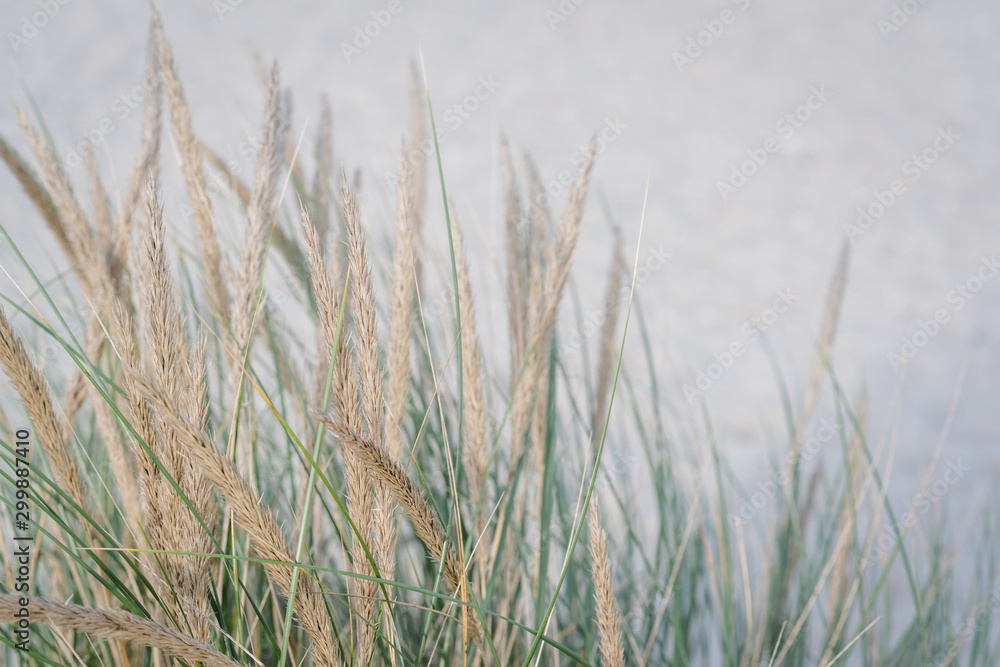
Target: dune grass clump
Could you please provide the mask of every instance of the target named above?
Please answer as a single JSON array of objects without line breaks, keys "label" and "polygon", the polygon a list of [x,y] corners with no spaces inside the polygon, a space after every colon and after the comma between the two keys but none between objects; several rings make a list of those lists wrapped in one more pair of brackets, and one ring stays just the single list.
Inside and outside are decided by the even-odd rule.
[{"label": "dune grass clump", "polygon": [[[39,446],[31,458],[30,590],[18,589],[10,549],[3,550],[0,602],[4,664],[109,665],[609,665],[885,665],[998,664],[990,601],[996,566],[987,536],[980,560],[982,584],[959,611],[946,530],[912,522],[889,502],[884,478],[896,444],[891,435],[869,438],[866,399],[843,390],[830,362],[848,271],[847,251],[840,258],[817,337],[815,363],[800,399],[777,378],[785,399],[785,434],[774,436],[774,451],[790,452],[780,491],[753,521],[740,516],[741,484],[720,455],[707,409],[687,410],[680,393],[667,389],[634,289],[636,265],[624,240],[645,224],[614,225],[601,329],[578,356],[564,355],[558,331],[571,295],[573,257],[583,232],[595,152],[592,146],[559,213],[548,209],[534,164],[501,140],[504,258],[494,269],[507,299],[502,368],[490,368],[460,213],[448,198],[441,155],[424,162],[424,137],[435,136],[430,98],[416,78],[391,220],[392,248],[384,248],[368,235],[363,193],[335,161],[331,107],[324,99],[314,139],[294,126],[277,66],[261,72],[265,100],[253,181],[242,182],[195,126],[163,24],[154,13],[146,64],[154,83],[145,101],[141,145],[124,193],[109,194],[96,159],[89,158],[85,198],[68,178],[42,119],[17,112],[31,158],[0,136],[0,154],[55,240],[68,270],[59,282],[42,282],[6,231],[1,263],[19,263],[28,280],[7,285],[0,311],[0,362],[17,396],[0,409],[0,514],[6,539],[13,529],[17,431],[27,428]],[[177,157],[194,230],[165,212],[161,164]],[[809,466],[799,454],[818,415],[833,415],[840,427],[823,463]],[[429,318],[426,297],[436,280],[451,294],[449,317]],[[22,597],[29,599],[31,641],[25,653],[15,632]],[[268,283],[275,268],[289,278],[290,300],[274,303]],[[225,217],[238,219],[237,242],[221,233]],[[440,189],[442,214],[431,215],[426,200]],[[445,251],[443,262],[427,251],[431,235]],[[56,348],[56,363],[37,353],[42,345]]]}]

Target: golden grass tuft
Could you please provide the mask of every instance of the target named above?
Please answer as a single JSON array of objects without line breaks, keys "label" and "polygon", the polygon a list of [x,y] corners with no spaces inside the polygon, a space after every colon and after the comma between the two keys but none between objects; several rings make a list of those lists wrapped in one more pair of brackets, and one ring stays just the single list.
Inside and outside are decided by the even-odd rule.
[{"label": "golden grass tuft", "polygon": [[[31,597],[28,606],[32,622],[42,622],[57,628],[70,628],[82,631],[96,638],[106,638],[127,641],[155,648],[174,658],[192,663],[198,662],[215,667],[239,667],[239,663],[228,658],[211,646],[161,624],[121,610],[94,609],[44,598]],[[20,609],[20,597],[13,595],[0,594],[0,622],[11,623],[16,621],[15,613]]]}]

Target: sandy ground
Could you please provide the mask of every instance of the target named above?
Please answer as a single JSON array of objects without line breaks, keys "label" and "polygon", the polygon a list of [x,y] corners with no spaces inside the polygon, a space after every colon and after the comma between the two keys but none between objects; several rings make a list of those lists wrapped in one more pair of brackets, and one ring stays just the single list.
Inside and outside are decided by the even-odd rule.
[{"label": "sandy ground", "polygon": [[[903,503],[917,491],[943,424],[964,361],[967,365],[962,394],[934,480],[944,474],[950,461],[970,468],[941,498],[958,519],[984,502],[997,474],[1000,395],[1000,282],[987,267],[1000,250],[1000,226],[996,223],[1000,98],[1000,6],[981,0],[906,2],[845,0],[835,3],[746,0],[727,2],[442,2],[433,0],[353,3],[208,1],[160,4],[194,114],[196,129],[249,176],[253,168],[241,151],[257,131],[262,103],[248,49],[280,62],[283,82],[295,91],[295,129],[313,137],[321,92],[333,99],[337,157],[350,171],[361,168],[369,223],[382,236],[391,206],[384,174],[393,171],[407,117],[408,65],[421,48],[440,125],[445,176],[478,258],[473,278],[484,292],[481,331],[500,330],[503,303],[494,268],[502,249],[496,164],[499,132],[534,156],[546,181],[556,182],[591,134],[610,139],[598,159],[590,208],[573,276],[583,314],[598,310],[609,253],[610,230],[599,201],[603,198],[633,249],[647,178],[649,195],[641,260],[662,252],[639,288],[663,383],[675,404],[686,407],[683,389],[735,342],[746,348],[704,393],[722,445],[750,488],[766,476],[767,435],[781,429],[780,395],[762,343],[743,326],[785,296],[790,305],[766,333],[792,392],[802,395],[828,284],[841,246],[852,235],[850,275],[833,363],[851,397],[867,385],[875,437],[894,414],[899,421],[891,495]],[[71,0],[31,36],[24,26],[45,2],[10,0],[0,10],[9,66],[0,70],[0,130],[23,146],[10,105],[27,105],[19,77],[33,94],[64,154],[107,119],[101,154],[108,178],[122,186],[137,146],[141,113],[120,99],[140,83],[149,9],[145,3]],[[48,279],[55,276],[53,244],[8,173],[0,172],[3,222]],[[895,370],[887,355],[900,352],[922,323],[931,331],[912,360]],[[440,250],[443,228],[438,192],[430,190],[429,242]],[[180,176],[167,171],[167,214],[180,220]],[[858,222],[860,206],[878,215],[866,229],[844,227]],[[488,352],[501,368],[503,339],[487,339]],[[15,263],[5,248],[0,262]]]}]

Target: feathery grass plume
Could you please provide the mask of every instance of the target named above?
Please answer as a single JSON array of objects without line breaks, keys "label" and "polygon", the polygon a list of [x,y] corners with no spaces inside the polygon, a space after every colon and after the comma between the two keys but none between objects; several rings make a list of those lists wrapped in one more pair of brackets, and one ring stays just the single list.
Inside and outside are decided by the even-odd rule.
[{"label": "feathery grass plume", "polygon": [[[418,538],[424,543],[435,563],[443,561],[444,578],[452,592],[460,592],[465,584],[463,571],[453,550],[448,547],[444,530],[433,510],[415,483],[398,463],[394,461],[382,447],[350,428],[335,415],[328,413],[321,417],[330,429],[339,436],[345,449],[350,450],[368,474],[387,489],[408,516]],[[478,641],[481,636],[478,621],[470,611],[469,618],[470,634]]]},{"label": "feathery grass plume", "polygon": [[[356,385],[352,383],[354,370],[346,346],[346,335],[341,335],[338,341],[336,334],[340,309],[338,292],[335,288],[332,276],[340,273],[339,268],[330,265],[338,263],[336,254],[327,255],[326,249],[320,242],[317,227],[312,221],[304,205],[299,205],[305,241],[310,282],[317,312],[317,350],[315,366],[312,407],[316,411],[323,411],[322,403],[335,343],[337,347],[331,387],[331,400],[338,411],[359,429],[361,423],[360,410],[358,406]],[[337,529],[344,534],[345,528],[338,522]],[[340,515],[334,514],[335,523]]]},{"label": "feathery grass plume", "polygon": [[[215,667],[239,667],[239,663],[228,658],[211,646],[173,629],[123,610],[95,609],[38,597],[31,597],[28,607],[32,622],[44,622],[54,629],[71,628],[82,631],[95,638],[104,638],[130,642],[159,649],[168,655],[192,664],[197,662]],[[18,620],[15,615],[21,607],[18,596],[0,594],[0,621],[13,624]]]},{"label": "feathery grass plume", "polygon": [[[380,448],[385,446],[385,421],[382,406],[384,400],[382,374],[379,362],[376,302],[371,265],[360,220],[360,215],[355,198],[343,179],[342,188],[350,270],[353,279],[350,298],[356,339],[355,353],[361,392],[361,406],[368,437]],[[394,504],[389,496],[376,484],[375,501],[371,506],[371,529],[374,552],[379,569],[384,578],[390,578],[394,568],[395,552]],[[358,629],[362,656],[370,655],[374,634],[377,585],[370,581],[359,581],[359,589],[364,592],[358,602],[364,620]],[[358,499],[359,505],[370,505],[371,485],[366,478],[357,489],[358,479],[353,484],[355,493],[364,496],[364,500]],[[355,558],[355,566],[370,570],[372,566],[361,551]],[[351,476],[361,471],[353,462]]]},{"label": "feathery grass plume", "polygon": [[593,563],[593,580],[597,613],[597,623],[599,634],[599,646],[602,657],[602,664],[606,667],[624,667],[624,651],[622,637],[622,618],[614,594],[613,575],[608,550],[607,535],[599,519],[598,503],[593,498],[588,513],[588,520],[590,540],[590,552]]},{"label": "feathery grass plume", "polygon": [[[201,148],[205,160],[225,178],[226,184],[244,207],[249,208],[251,193],[250,189],[230,168],[224,159],[213,149],[202,141]],[[296,243],[286,233],[280,225],[274,225],[271,230],[272,236],[272,242],[275,248],[280,251],[291,267],[297,271],[305,265],[305,261]]]},{"label": "feathery grass plume", "polygon": [[[94,517],[95,522],[102,522],[104,518],[91,512],[79,467],[69,451],[58,425],[48,385],[38,368],[29,358],[23,343],[16,335],[2,308],[0,308],[0,361],[20,397],[25,409],[35,426],[38,438],[49,464],[54,481],[84,513]],[[110,592],[96,581],[91,581],[94,598],[101,604],[110,604]],[[89,521],[83,521],[83,528],[89,544],[99,544],[98,532]],[[112,644],[111,651],[116,657],[120,657],[123,648]]]},{"label": "feathery grass plume", "polygon": [[[202,395],[190,372],[191,353],[188,345],[182,316],[173,295],[174,290],[166,250],[162,204],[158,200],[154,183],[149,181],[146,190],[147,209],[144,252],[139,253],[137,274],[141,288],[140,309],[146,350],[154,379],[174,405],[182,406],[189,420],[197,424],[201,408],[192,406],[192,398]],[[150,525],[148,533],[156,549],[208,554],[212,549],[212,542],[186,504],[166,477],[161,475],[158,480],[161,516],[166,520]],[[206,642],[210,637],[208,624],[202,614],[208,614],[207,589],[209,562],[207,557],[164,555],[161,559],[168,579],[161,593],[168,600],[174,597],[169,588],[172,583],[180,598],[193,604],[200,613],[187,613],[183,604],[176,604],[176,611],[186,615],[196,637]],[[215,510],[208,482],[186,454],[175,433],[167,432],[158,442],[157,457],[186,496],[207,526],[212,527],[215,522]]]},{"label": "feathery grass plume", "polygon": [[512,440],[509,475],[512,476],[524,451],[524,439],[535,389],[547,363],[551,339],[555,329],[557,313],[579,236],[579,232],[596,146],[592,139],[584,162],[580,167],[578,177],[571,189],[554,244],[549,250],[544,280],[544,292],[536,321],[532,325],[532,341],[533,349],[526,363],[521,380],[512,397],[511,417],[512,431]]},{"label": "feathery grass plume", "polygon": [[[108,330],[111,344],[123,367],[141,368],[141,362],[133,332],[133,322],[124,304],[117,301],[113,305]],[[155,452],[158,448],[152,411],[147,400],[141,395],[131,376],[123,372],[121,378],[122,387],[128,402],[128,420],[138,435],[151,451]],[[148,493],[153,494],[147,501],[153,501],[159,485],[152,482],[159,478],[159,470],[144,448],[137,443],[132,442],[132,451],[138,463],[140,485],[144,494]]]},{"label": "feathery grass plume", "polygon": [[86,160],[91,201],[94,209],[94,222],[97,250],[104,260],[113,293],[120,299],[127,301],[126,292],[129,286],[122,279],[126,261],[125,246],[120,243],[121,237],[115,227],[115,223],[93,151],[89,151]]},{"label": "feathery grass plume", "polygon": [[[320,369],[331,358],[334,342],[338,344],[332,390],[335,408],[340,420],[352,431],[365,429],[365,422],[358,396],[357,376],[343,336],[335,342],[339,309],[337,294],[332,284],[331,268],[327,263],[325,250],[321,245],[314,225],[303,207],[302,214],[311,282],[318,312],[322,345],[317,365]],[[370,480],[353,452],[345,448],[343,452],[348,514],[358,533],[351,542],[350,552],[353,573],[373,577],[374,572],[365,549],[372,532],[374,521],[374,499]],[[349,592],[352,597],[351,609],[361,617],[357,624],[359,655],[370,656],[374,645],[374,622],[376,614],[378,585],[369,580],[353,578],[348,582]]]},{"label": "feathery grass plume", "polygon": [[[317,402],[322,394],[327,375],[328,366],[333,350],[339,307],[339,301],[332,275],[338,271],[332,270],[328,263],[337,261],[335,255],[328,257],[325,247],[320,239],[318,227],[312,220],[305,206],[300,201],[300,215],[302,222],[311,287],[316,307],[318,323],[317,332],[318,345],[314,381],[314,397]],[[337,359],[342,359],[339,349]],[[316,402],[313,407],[320,407]]]},{"label": "feathery grass plume", "polygon": [[80,471],[63,438],[53,407],[50,390],[42,374],[29,356],[23,343],[15,333],[4,311],[0,307],[0,361],[19,396],[38,433],[38,438],[49,464],[54,480],[70,499],[85,511],[88,507],[85,489]]},{"label": "feathery grass plume", "polygon": [[206,369],[205,360],[207,344],[207,337],[203,328],[199,328],[197,338],[193,347],[188,365],[188,371],[190,387],[187,397],[187,417],[192,423],[201,428],[206,428],[208,424],[208,415],[210,402],[206,377]]},{"label": "feathery grass plume", "polygon": [[432,146],[432,140],[427,137],[427,125],[425,117],[426,107],[425,89],[416,62],[411,62],[410,118],[409,131],[411,146],[409,156],[411,184],[408,189],[412,197],[412,208],[414,220],[415,271],[418,278],[416,283],[421,284],[422,266],[423,232],[425,216],[427,162]]},{"label": "feathery grass plume", "polygon": [[550,249],[546,263],[545,290],[543,297],[543,305],[535,329],[540,341],[550,340],[555,327],[556,315],[568,275],[572,258],[578,243],[584,205],[589,185],[589,177],[593,166],[596,149],[595,141],[591,140],[585,159],[579,170],[578,178],[570,190],[565,209],[561,218],[554,245]]},{"label": "feathery grass plume", "polygon": [[[291,582],[291,568],[295,566],[293,553],[273,515],[256,496],[249,482],[237,470],[233,462],[225,457],[212,439],[178,412],[165,393],[139,374],[138,369],[130,366],[125,368],[143,395],[148,398],[167,427],[174,430],[187,453],[220,493],[233,513],[236,523],[247,532],[253,549],[261,559],[289,564],[264,563],[264,567],[270,579],[286,597],[289,593]],[[306,573],[298,579],[294,610],[314,645],[316,664],[324,667],[342,664],[332,626],[324,604],[323,595],[311,575]]]},{"label": "feathery grass plume", "polygon": [[0,136],[0,156],[4,161],[41,215],[47,226],[70,261],[75,263],[76,259],[60,214],[50,195],[25,161],[13,148],[4,137]]},{"label": "feathery grass plume", "polygon": [[602,326],[595,387],[595,398],[591,423],[593,438],[599,440],[604,427],[605,416],[613,378],[614,367],[617,356],[617,346],[615,336],[622,292],[625,265],[620,231],[616,226],[614,234],[614,244],[603,306],[605,310],[605,318]]},{"label": "feathery grass plume", "polygon": [[200,144],[194,132],[190,112],[158,11],[153,7],[153,30],[159,64],[162,73],[165,91],[181,159],[181,166],[197,229],[199,246],[210,297],[225,323],[230,322],[230,301],[222,265],[223,261],[213,219],[212,206],[206,188]]},{"label": "feathery grass plume", "polygon": [[507,295],[511,353],[510,357],[512,386],[517,379],[524,357],[528,335],[526,317],[527,293],[526,295],[528,265],[521,223],[520,201],[509,146],[505,137],[501,136],[502,183],[504,202],[504,217],[505,247],[507,263]]},{"label": "feathery grass plume", "polygon": [[159,152],[162,123],[162,85],[155,22],[150,24],[146,55],[144,83],[148,88],[144,98],[144,105],[142,125],[143,131],[140,152],[132,171],[128,189],[118,223],[119,243],[123,254],[127,249],[127,239],[131,226],[135,210],[144,191],[147,180],[158,181],[159,173]]},{"label": "feathery grass plume", "polygon": [[388,384],[387,407],[389,417],[386,432],[386,449],[395,461],[402,461],[402,423],[409,394],[411,377],[410,348],[415,320],[414,299],[414,222],[413,218],[410,168],[406,160],[402,158],[400,165],[393,258],[389,337],[387,349]]},{"label": "feathery grass plume", "polygon": [[113,292],[105,258],[98,248],[85,214],[75,197],[66,175],[43,137],[29,122],[22,110],[16,109],[18,121],[27,137],[37,160],[41,164],[47,188],[60,214],[76,261],[85,290],[99,312],[104,312],[110,305]]},{"label": "feathery grass plume", "polygon": [[[577,180],[571,188],[554,245],[549,249],[543,281],[544,287],[536,321],[531,323],[532,339],[530,352],[520,366],[512,372],[521,376],[511,398],[510,418],[512,435],[507,483],[508,488],[512,483],[525,452],[525,440],[532,416],[533,400],[545,400],[537,391],[547,368],[551,341],[554,332],[559,305],[579,236],[579,228],[597,144],[592,140],[584,162],[580,168]],[[501,605],[510,605],[518,599],[526,605],[527,587],[513,585],[514,581],[525,574],[519,568],[515,540],[507,540],[502,559],[506,580],[512,583],[505,592],[506,600]],[[518,484],[515,496],[508,499],[498,523],[506,521],[506,514],[512,511],[518,521],[523,513],[528,484]],[[528,469],[521,478],[530,477],[532,471]],[[500,626],[501,634],[506,633],[506,626]]]},{"label": "feathery grass plume", "polygon": [[371,264],[360,220],[360,214],[356,200],[344,180],[342,184],[350,270],[353,277],[350,299],[357,342],[355,347],[361,391],[363,413],[369,432],[379,445],[383,447],[384,418],[382,410],[383,396],[383,381],[378,356],[378,335],[376,301]]},{"label": "feathery grass plume", "polygon": [[[126,368],[140,368],[140,359],[132,333],[133,328],[131,319],[124,305],[117,301],[113,304],[108,330],[112,346],[120,357],[122,368],[121,381],[124,392],[128,400],[128,412],[129,422],[146,447],[132,439],[128,440],[135,461],[140,495],[140,504],[135,511],[148,534],[168,521],[164,515],[165,503],[161,498],[161,471],[150,454],[160,450],[152,409],[148,401],[142,395],[131,374],[124,372]],[[148,571],[159,571],[159,565],[154,554],[142,552],[138,555]]]},{"label": "feathery grass plume", "polygon": [[244,383],[244,357],[252,349],[258,310],[264,309],[264,298],[260,288],[269,240],[277,210],[275,194],[275,182],[278,171],[281,146],[282,126],[277,64],[272,67],[261,137],[261,147],[257,154],[253,187],[247,211],[247,230],[240,249],[240,260],[234,279],[232,332],[238,349],[242,353],[230,357],[231,381],[242,401],[241,417],[245,419],[247,426],[238,430],[237,459],[242,470],[247,471],[251,480],[255,481],[252,447],[254,413],[252,395],[238,390]]},{"label": "feathery grass plume", "polygon": [[233,319],[233,331],[237,344],[242,348],[249,347],[252,336],[251,328],[257,302],[257,294],[273,220],[276,214],[275,183],[279,165],[279,142],[282,126],[277,65],[272,70],[261,140],[253,187],[247,213],[247,231],[240,251],[241,261],[236,273],[234,292]]},{"label": "feathery grass plume", "polygon": [[465,431],[463,442],[463,457],[469,485],[469,492],[476,540],[480,540],[480,547],[476,551],[478,594],[482,598],[485,594],[486,571],[488,564],[490,539],[485,535],[487,510],[491,505],[491,498],[486,485],[489,457],[486,440],[486,409],[483,376],[478,333],[475,318],[474,301],[468,271],[468,260],[460,224],[451,205],[451,216],[456,265],[458,276],[458,291],[462,316],[462,333],[464,413],[463,424]]},{"label": "feathery grass plume", "polygon": [[[305,236],[310,279],[318,314],[321,344],[317,360],[317,367],[329,362],[335,341],[339,308],[339,299],[333,283],[333,274],[338,273],[336,254],[327,256],[326,250],[320,245],[317,232],[304,207],[301,211]],[[363,429],[363,421],[358,396],[357,382],[350,356],[346,354],[346,336],[342,335],[339,340],[336,359],[341,361],[335,365],[332,390],[336,412],[353,429]]]}]

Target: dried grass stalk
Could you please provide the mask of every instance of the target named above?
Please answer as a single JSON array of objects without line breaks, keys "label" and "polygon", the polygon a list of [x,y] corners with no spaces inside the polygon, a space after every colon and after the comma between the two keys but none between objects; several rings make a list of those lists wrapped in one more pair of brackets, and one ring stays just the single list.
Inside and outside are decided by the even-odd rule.
[{"label": "dried grass stalk", "polygon": [[477,578],[480,596],[484,595],[489,555],[486,518],[491,499],[486,486],[489,458],[486,440],[486,410],[483,373],[473,297],[468,270],[468,260],[461,228],[452,206],[451,218],[458,279],[458,289],[462,319],[461,341],[463,366],[464,419],[463,458],[469,481],[469,490],[476,540],[480,540],[480,546],[475,553],[478,566]]},{"label": "dried grass stalk", "polygon": [[142,124],[143,130],[140,152],[131,174],[128,191],[125,198],[118,223],[119,244],[123,253],[127,250],[127,239],[136,209],[144,192],[146,182],[150,180],[157,182],[159,174],[159,151],[162,126],[162,85],[158,55],[155,22],[150,27],[145,66],[145,84],[149,87],[144,99],[144,107]]},{"label": "dried grass stalk", "polygon": [[0,136],[0,156],[7,165],[41,215],[47,226],[53,234],[63,251],[72,262],[77,262],[66,230],[57,208],[49,194],[24,160],[10,145],[6,139]]},{"label": "dried grass stalk", "polygon": [[593,579],[597,612],[597,623],[599,634],[599,646],[602,657],[602,664],[606,667],[622,667],[624,663],[624,651],[622,637],[622,618],[614,594],[612,570],[608,552],[607,535],[600,522],[596,500],[592,500],[588,516],[590,535],[590,551],[593,563]]},{"label": "dried grass stalk", "polygon": [[[329,413],[321,417],[331,430],[339,436],[345,448],[351,452],[369,475],[388,490],[408,516],[418,538],[423,541],[435,562],[444,562],[443,574],[452,592],[462,591],[465,584],[463,571],[453,550],[446,548],[446,535],[433,510],[417,486],[400,465],[391,459],[386,451],[367,438],[349,428],[336,416]],[[477,641],[481,636],[477,620],[470,611],[468,618],[471,633]]]},{"label": "dried grass stalk", "polygon": [[412,206],[412,180],[408,163],[401,159],[395,235],[390,312],[390,327],[387,351],[387,362],[389,383],[387,401],[389,417],[386,435],[386,449],[395,461],[402,461],[402,423],[411,382],[410,348],[415,318],[413,302],[415,286],[414,279],[414,236],[415,228]]},{"label": "dried grass stalk", "polygon": [[[352,277],[351,300],[356,340],[355,353],[358,371],[362,411],[367,435],[380,449],[384,446],[385,434],[382,375],[378,358],[378,340],[376,302],[371,266],[356,200],[344,181],[342,186],[350,268]],[[385,570],[394,570],[395,531],[392,522],[394,503],[376,484],[376,494],[373,503],[371,483],[351,453],[344,453],[349,466],[348,475],[349,498],[359,510],[359,518],[351,517],[365,538],[371,530],[373,551],[381,574],[387,579]],[[374,639],[377,586],[375,582],[359,580],[357,584],[359,591],[357,606],[364,620],[358,626],[361,655],[369,656]],[[360,574],[373,574],[370,563],[356,540],[353,554],[355,571]]]},{"label": "dried grass stalk", "polygon": [[76,462],[69,452],[56,418],[48,385],[39,369],[29,357],[24,344],[16,334],[4,311],[0,307],[0,361],[20,397],[25,409],[33,422],[41,445],[50,466],[54,481],[69,496],[71,500],[86,512],[88,506],[83,480]]},{"label": "dried grass stalk", "polygon": [[281,147],[282,127],[277,65],[271,74],[261,138],[261,147],[257,154],[254,182],[247,211],[247,230],[240,249],[240,261],[235,274],[232,329],[239,354],[230,357],[231,380],[235,394],[242,401],[241,416],[247,422],[239,431],[236,445],[237,457],[241,469],[248,472],[251,480],[255,480],[251,441],[255,430],[252,393],[240,391],[245,377],[244,359],[252,348],[259,313],[264,309],[265,294],[260,290],[268,244],[276,214],[275,185]]},{"label": "dried grass stalk", "polygon": [[[127,641],[159,649],[166,654],[192,664],[198,662],[216,667],[239,667],[239,663],[230,659],[209,645],[154,621],[140,617],[122,610],[94,609],[44,598],[31,597],[28,606],[33,622],[43,622],[50,625],[55,629],[72,628],[87,633],[93,637]],[[0,594],[0,621],[14,624],[17,620],[15,614],[21,607],[18,596]]]},{"label": "dried grass stalk", "polygon": [[378,438],[379,446],[383,445],[380,434],[384,431],[382,375],[378,359],[378,336],[376,303],[370,258],[367,250],[364,232],[361,227],[360,214],[356,200],[344,181],[342,185],[348,245],[348,256],[352,278],[351,303],[357,344],[356,353],[362,400],[363,415],[370,433]]},{"label": "dried grass stalk", "polygon": [[[134,440],[130,440],[131,449],[136,462],[140,492],[142,512],[147,523],[151,525],[165,522],[162,512],[163,504],[159,498],[161,473],[150,453],[159,450],[151,407],[139,390],[131,375],[122,373],[122,385],[129,402],[129,421],[142,441],[150,451]],[[109,326],[112,344],[120,358],[123,367],[140,368],[139,355],[132,334],[132,322],[123,305],[116,302],[112,309],[112,316]]]},{"label": "dried grass stalk", "polygon": [[577,180],[571,188],[555,241],[547,259],[544,281],[544,289],[537,319],[533,325],[532,350],[525,367],[519,384],[512,398],[511,419],[512,428],[511,471],[512,475],[524,451],[524,438],[536,389],[548,361],[550,344],[563,291],[568,278],[570,264],[578,242],[580,225],[594,157],[595,145],[592,140],[585,162],[581,165]]},{"label": "dried grass stalk", "polygon": [[276,212],[275,183],[279,165],[281,129],[282,125],[277,66],[272,69],[261,142],[247,214],[247,231],[240,252],[241,261],[236,273],[234,292],[233,319],[233,332],[237,343],[241,349],[249,347],[252,336],[251,330],[258,302],[257,297],[269,238]]},{"label": "dried grass stalk", "polygon": [[[130,374],[144,396],[148,398],[167,427],[174,430],[189,455],[225,499],[238,525],[248,533],[253,549],[261,559],[280,562],[289,565],[263,564],[270,579],[285,596],[289,595],[294,560],[293,553],[273,515],[256,496],[250,484],[204,432],[186,419],[175,409],[165,393],[140,375],[135,368],[128,367],[125,372]],[[313,641],[316,665],[327,666],[340,665],[339,651],[321,593],[311,575],[305,572],[299,577],[295,599],[295,610],[303,627]]]},{"label": "dried grass stalk", "polygon": [[159,13],[153,8],[153,30],[156,47],[175,134],[181,157],[181,166],[197,229],[199,246],[209,294],[220,314],[223,322],[230,322],[230,309],[229,294],[223,271],[223,261],[213,220],[212,206],[206,189],[200,145],[194,132],[190,113],[173,58],[172,51],[166,38]]},{"label": "dried grass stalk", "polygon": [[423,84],[416,63],[411,63],[410,121],[409,134],[411,139],[410,158],[410,176],[411,182],[408,189],[412,197],[412,208],[414,219],[415,271],[418,277],[419,285],[422,272],[422,239],[425,215],[427,160],[431,153],[432,141],[427,135],[427,124],[425,119],[426,103]]},{"label": "dried grass stalk", "polygon": [[[140,301],[145,337],[154,379],[163,388],[172,404],[185,407],[189,421],[196,422],[200,409],[192,405],[192,398],[202,395],[193,381],[190,368],[191,357],[181,315],[173,296],[173,287],[166,251],[162,208],[151,182],[147,186],[148,226],[144,251],[140,256],[138,276],[142,292]],[[151,523],[147,532],[158,549],[199,553],[212,552],[212,540],[166,477],[158,477],[161,522]],[[196,637],[205,641],[210,638],[208,623],[203,615],[209,612],[207,593],[209,562],[207,557],[164,555],[161,559],[167,576],[180,598],[192,604],[199,613],[187,613],[186,606],[178,601],[175,611],[187,616]],[[208,482],[184,451],[175,434],[168,431],[159,441],[155,454],[209,528],[215,524],[215,510]],[[174,599],[165,581],[162,593],[167,599]]]},{"label": "dried grass stalk", "polygon": [[[353,366],[347,352],[345,326],[338,341],[336,336],[340,307],[339,291],[335,286],[333,276],[341,272],[336,266],[330,266],[338,260],[335,254],[329,256],[320,241],[317,227],[311,220],[306,208],[301,206],[301,215],[306,245],[306,254],[312,291],[316,306],[318,320],[317,335],[317,354],[315,366],[313,396],[313,409],[321,413],[329,407],[321,404],[325,394],[330,362],[333,356],[334,344],[338,344],[333,372],[331,391],[332,402],[338,412],[346,417],[357,427],[361,428],[361,419],[356,386],[353,382]],[[338,525],[341,532],[350,532],[344,526]]]},{"label": "dried grass stalk", "polygon": [[[536,320],[532,324],[532,338],[525,359],[513,372],[522,374],[511,398],[511,428],[512,436],[507,486],[512,484],[525,451],[525,443],[533,412],[534,401],[544,401],[546,397],[538,392],[547,370],[551,340],[554,332],[559,305],[579,236],[579,230],[595,152],[595,144],[592,140],[585,161],[581,166],[577,180],[571,189],[554,245],[549,250],[546,260],[542,294]],[[519,578],[518,559],[513,541],[507,541],[503,556],[504,577],[512,583]],[[523,482],[518,485],[517,495],[504,507],[504,513],[514,512],[513,520],[520,521],[524,513],[528,484]],[[511,584],[501,605],[509,605],[520,592],[522,603],[527,604],[527,586]],[[522,473],[522,478],[531,478],[532,471],[530,467]],[[538,455],[528,461],[538,462]],[[505,514],[499,521],[507,521]],[[507,631],[500,625],[502,634]]]},{"label": "dried grass stalk", "polygon": [[99,250],[84,212],[74,195],[66,175],[47,143],[38,130],[31,125],[22,110],[16,109],[17,118],[28,139],[37,160],[41,164],[47,188],[60,214],[74,257],[80,270],[81,279],[86,292],[98,312],[103,312],[110,306],[113,291],[105,258]]}]

